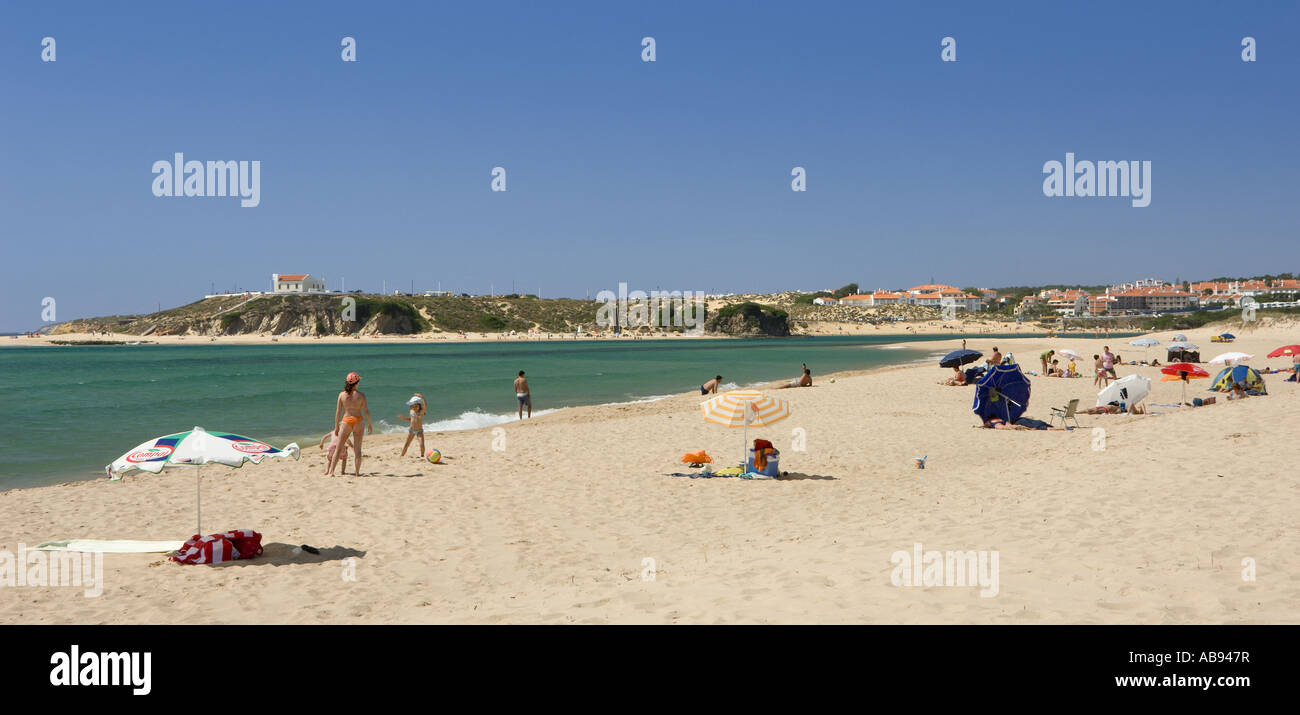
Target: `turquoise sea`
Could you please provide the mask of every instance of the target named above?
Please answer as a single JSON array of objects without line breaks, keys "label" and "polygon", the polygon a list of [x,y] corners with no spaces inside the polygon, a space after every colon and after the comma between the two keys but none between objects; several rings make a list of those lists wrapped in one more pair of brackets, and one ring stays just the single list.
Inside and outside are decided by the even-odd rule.
[{"label": "turquoise sea", "polygon": [[[361,373],[377,432],[404,431],[406,424],[396,417],[413,391],[422,392],[431,406],[425,430],[467,429],[515,420],[514,378],[519,370],[527,370],[535,413],[572,406],[645,400],[688,392],[720,372],[729,388],[796,376],[805,361],[816,378],[827,373],[926,360],[960,347],[961,336],[933,336],[934,350],[897,349],[889,343],[928,338],[897,335],[743,340],[646,340],[380,344],[235,346],[216,343],[186,346],[0,347],[0,390],[7,398],[0,414],[0,490],[103,477],[104,466],[144,440],[197,426],[243,434],[280,446],[292,441],[313,446],[332,425],[335,398],[348,371]],[[973,347],[1006,335],[969,336]]]}]

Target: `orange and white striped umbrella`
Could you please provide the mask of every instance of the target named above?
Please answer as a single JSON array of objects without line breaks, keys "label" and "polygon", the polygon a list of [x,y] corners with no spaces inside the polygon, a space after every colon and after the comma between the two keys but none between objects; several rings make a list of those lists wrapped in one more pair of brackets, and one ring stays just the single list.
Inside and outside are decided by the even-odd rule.
[{"label": "orange and white striped umbrella", "polygon": [[749,390],[735,390],[718,395],[701,403],[702,412],[706,421],[732,428],[752,426],[763,426],[772,424],[790,416],[789,404],[785,400],[768,396],[759,391]]}]

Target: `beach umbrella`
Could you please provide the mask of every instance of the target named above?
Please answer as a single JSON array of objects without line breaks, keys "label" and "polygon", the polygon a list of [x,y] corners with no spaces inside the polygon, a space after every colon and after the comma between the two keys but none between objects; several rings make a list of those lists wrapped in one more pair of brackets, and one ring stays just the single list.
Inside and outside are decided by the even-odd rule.
[{"label": "beach umbrella", "polygon": [[993,417],[1001,417],[1008,423],[1013,423],[1025,413],[1030,395],[1030,383],[1017,364],[993,365],[976,384],[976,393],[973,404],[972,410],[984,420]]},{"label": "beach umbrella", "polygon": [[946,368],[958,367],[975,361],[982,357],[982,353],[973,350],[964,349],[953,351],[941,359],[940,366]]},{"label": "beach umbrella", "polygon": [[1187,337],[1181,333],[1173,335],[1172,340],[1175,341],[1187,341]]},{"label": "beach umbrella", "polygon": [[201,535],[201,487],[202,466],[209,464],[217,464],[239,469],[245,461],[257,464],[268,458],[299,458],[299,448],[296,442],[280,449],[245,436],[208,430],[196,426],[190,431],[167,435],[144,442],[122,456],[106,467],[111,480],[116,481],[129,472],[142,471],[157,474],[166,469],[181,467],[196,467],[197,523],[196,535]]},{"label": "beach umbrella", "polygon": [[1160,369],[1163,374],[1172,376],[1176,379],[1181,379],[1184,372],[1188,378],[1208,378],[1209,374],[1202,368],[1194,364],[1185,362],[1166,365]]},{"label": "beach umbrella", "polygon": [[1280,347],[1267,354],[1267,358],[1273,358],[1287,356],[1295,356],[1300,355],[1300,345],[1290,345]]},{"label": "beach umbrella", "polygon": [[1235,335],[1226,332],[1217,336],[1227,341],[1235,340]]},{"label": "beach umbrella", "polygon": [[768,396],[759,391],[749,390],[734,390],[716,396],[700,403],[704,419],[708,422],[731,428],[742,427],[745,451],[742,452],[742,464],[748,448],[747,428],[752,425],[757,427],[771,425],[790,416],[789,404],[785,400]]},{"label": "beach umbrella", "polygon": [[1070,349],[1057,349],[1055,354],[1074,360],[1083,360],[1082,356],[1076,352]]},{"label": "beach umbrella", "polygon": [[1254,356],[1240,352],[1229,352],[1218,355],[1210,360],[1208,364],[1228,364],[1236,362],[1243,362],[1250,359]]},{"label": "beach umbrella", "polygon": [[1199,346],[1186,341],[1180,341],[1178,342],[1171,342],[1166,347],[1170,350],[1199,350]]},{"label": "beach umbrella", "polygon": [[1149,347],[1160,345],[1160,341],[1156,339],[1148,337],[1143,337],[1129,342],[1129,344],[1133,346],[1142,347],[1144,351],[1144,359]]},{"label": "beach umbrella", "polygon": [[1137,404],[1149,394],[1151,387],[1151,379],[1137,374],[1131,374],[1112,382],[1098,393],[1096,406],[1101,407],[1114,402],[1124,403],[1130,411]]},{"label": "beach umbrella", "polygon": [[1192,379],[1209,379],[1209,374],[1205,370],[1193,364],[1184,362],[1172,364],[1161,368],[1161,372],[1165,375],[1161,380],[1165,382],[1178,380],[1182,382],[1183,402],[1186,402],[1186,390],[1187,382]]}]

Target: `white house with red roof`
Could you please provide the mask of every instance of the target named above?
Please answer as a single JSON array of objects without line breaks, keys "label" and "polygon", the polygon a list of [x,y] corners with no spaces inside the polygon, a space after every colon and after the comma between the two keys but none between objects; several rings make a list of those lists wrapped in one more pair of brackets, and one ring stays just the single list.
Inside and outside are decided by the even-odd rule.
[{"label": "white house with red roof", "polygon": [[324,279],[313,278],[308,274],[272,274],[272,293],[301,293],[326,292]]}]

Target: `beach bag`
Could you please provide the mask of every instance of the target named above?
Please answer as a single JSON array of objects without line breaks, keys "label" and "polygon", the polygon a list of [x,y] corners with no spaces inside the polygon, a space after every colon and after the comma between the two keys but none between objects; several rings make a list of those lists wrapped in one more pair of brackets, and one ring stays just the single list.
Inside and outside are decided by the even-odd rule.
[{"label": "beach bag", "polygon": [[263,550],[261,543],[262,534],[251,530],[233,530],[201,537],[196,535],[185,542],[180,549],[167,556],[171,560],[185,564],[218,564],[235,560],[252,558],[261,554]]}]

